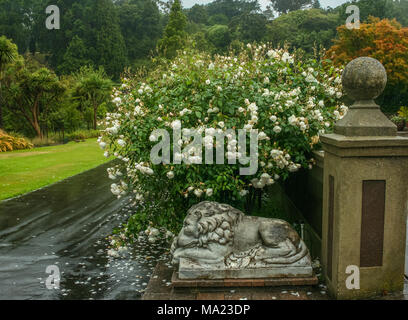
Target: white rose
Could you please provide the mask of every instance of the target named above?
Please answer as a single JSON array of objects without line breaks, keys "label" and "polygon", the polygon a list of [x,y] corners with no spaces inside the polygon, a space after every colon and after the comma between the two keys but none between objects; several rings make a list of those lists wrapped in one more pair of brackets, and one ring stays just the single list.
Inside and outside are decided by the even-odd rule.
[{"label": "white rose", "polygon": [[177,130],[181,129],[181,122],[180,120],[176,120],[171,123],[171,127],[175,130]]},{"label": "white rose", "polygon": [[210,188],[206,190],[206,194],[209,198],[210,197],[213,195],[213,190],[214,189]]},{"label": "white rose", "polygon": [[289,123],[292,125],[296,125],[298,121],[297,117],[294,115],[292,115],[292,116],[288,118]]},{"label": "white rose", "polygon": [[312,74],[311,74],[307,75],[307,76],[305,80],[310,83],[314,82],[318,82],[317,81]]},{"label": "white rose", "polygon": [[258,135],[258,140],[264,140],[268,138],[268,137],[264,132],[260,132]]},{"label": "white rose", "polygon": [[282,130],[280,126],[275,126],[273,129],[274,132],[278,134],[278,132],[279,134]]},{"label": "white rose", "polygon": [[200,198],[202,196],[203,192],[201,189],[196,189],[195,188],[194,193],[196,196],[196,197]]},{"label": "white rose", "polygon": [[240,194],[243,198],[245,196],[250,192],[248,190],[242,190],[241,189]]},{"label": "white rose", "polygon": [[167,177],[170,179],[173,179],[174,177],[175,176],[173,171],[171,171],[167,173]]}]

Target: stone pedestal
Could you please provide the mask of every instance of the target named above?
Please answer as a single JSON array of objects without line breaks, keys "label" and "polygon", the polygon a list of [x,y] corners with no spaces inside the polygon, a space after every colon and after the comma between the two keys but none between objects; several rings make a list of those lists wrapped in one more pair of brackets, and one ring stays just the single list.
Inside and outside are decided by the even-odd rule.
[{"label": "stone pedestal", "polygon": [[251,216],[247,216],[242,212],[226,204],[204,201],[190,208],[184,221],[184,225],[178,236],[174,240],[171,248],[172,262],[178,269],[177,276],[173,282],[174,285],[215,286],[222,285],[226,282],[236,285],[256,283],[263,286],[287,283],[314,283],[318,280],[313,273],[312,262],[307,246],[290,224],[282,220]]},{"label": "stone pedestal", "polygon": [[[321,139],[325,153],[324,170],[322,261],[325,276],[330,294],[339,299],[366,298],[388,291],[403,291],[404,275],[408,185],[408,139],[396,135],[396,127],[381,113],[380,109],[373,101],[384,89],[386,82],[386,72],[379,62],[370,58],[358,58],[348,65],[343,75],[343,86],[349,96],[357,101],[351,108],[347,116],[337,123],[333,134],[322,135]],[[347,278],[358,276],[353,267],[346,273],[348,266],[355,266],[359,269],[359,289],[346,284]]]},{"label": "stone pedestal", "polygon": [[308,254],[301,259],[290,265],[282,264],[277,264],[273,266],[268,266],[256,268],[227,268],[223,262],[209,264],[186,258],[181,258],[179,268],[179,279],[249,279],[272,278],[294,278],[299,277],[303,278],[308,277],[313,277],[313,270],[311,264],[311,259]]}]

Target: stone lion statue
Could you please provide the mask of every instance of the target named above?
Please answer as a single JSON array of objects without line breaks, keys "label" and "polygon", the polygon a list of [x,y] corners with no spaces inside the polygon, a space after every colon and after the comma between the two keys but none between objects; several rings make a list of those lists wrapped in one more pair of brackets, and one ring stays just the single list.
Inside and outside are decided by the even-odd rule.
[{"label": "stone lion statue", "polygon": [[[198,264],[215,265],[221,266],[226,269],[258,268],[276,266],[304,265],[311,263],[307,247],[294,229],[286,222],[282,220],[248,216],[231,206],[214,202],[204,201],[190,208],[185,219],[183,228],[173,242],[171,247],[172,261],[174,265],[178,265],[183,258]],[[299,264],[301,260],[307,262]]]}]

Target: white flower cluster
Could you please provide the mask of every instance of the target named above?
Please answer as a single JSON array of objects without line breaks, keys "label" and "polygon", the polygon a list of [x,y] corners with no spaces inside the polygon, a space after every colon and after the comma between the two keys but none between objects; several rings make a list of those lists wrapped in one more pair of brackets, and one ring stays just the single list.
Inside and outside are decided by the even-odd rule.
[{"label": "white flower cluster", "polygon": [[271,185],[275,183],[275,180],[267,173],[263,173],[260,178],[260,179],[255,178],[251,180],[251,182],[254,188],[258,189],[262,189],[266,186]]},{"label": "white flower cluster", "polygon": [[110,167],[112,168],[107,168],[107,172],[110,180],[115,180],[123,176],[123,173],[116,167]]},{"label": "white flower cluster", "polygon": [[285,151],[280,150],[276,149],[273,149],[270,153],[271,156],[277,167],[281,169],[288,168],[289,172],[294,172],[298,171],[301,167],[301,165],[299,164],[295,164],[292,160],[291,162],[291,158],[290,154]]},{"label": "white flower cluster", "polygon": [[192,113],[193,112],[189,109],[185,108],[180,112],[180,116],[188,115]]},{"label": "white flower cluster", "polygon": [[135,165],[135,169],[142,173],[142,174],[149,175],[153,175],[154,173],[154,172],[151,168],[147,166],[143,163],[141,163],[143,162],[139,163]]},{"label": "white flower cluster", "polygon": [[120,181],[122,182],[119,184],[113,183],[111,186],[111,192],[116,196],[120,197],[127,194],[128,186],[124,181]]},{"label": "white flower cluster", "polygon": [[141,95],[146,94],[144,93],[148,94],[152,92],[152,90],[150,86],[144,83],[143,82],[141,86],[138,90],[138,94]]},{"label": "white flower cluster", "polygon": [[204,194],[208,197],[212,197],[214,192],[214,191],[212,188],[208,188],[204,190],[199,188],[196,188],[192,186],[190,186],[184,193],[184,197],[187,198],[189,197],[190,193],[193,193],[197,198],[201,198]]},{"label": "white flower cluster", "polygon": [[159,241],[160,239],[161,238],[170,239],[174,238],[174,234],[171,231],[163,229],[158,230],[160,229],[154,227],[150,225],[144,232],[144,233],[148,238],[148,242],[151,243],[155,243]]},{"label": "white flower cluster", "polygon": [[309,128],[308,124],[308,120],[307,119],[303,117],[299,117],[299,118],[294,115],[293,115],[288,118],[288,121],[290,125],[299,127],[302,132],[304,132]]},{"label": "white flower cluster", "polygon": [[[335,120],[341,119],[347,111],[347,107],[338,105],[336,100],[342,96],[340,69],[327,69],[314,61],[303,61],[283,49],[271,49],[270,45],[249,45],[245,52],[236,56],[211,56],[201,53],[179,55],[171,65],[157,70],[143,83],[136,81],[114,91],[112,98],[118,110],[106,116],[104,138],[98,141],[106,156],[111,152],[126,163],[126,175],[134,189],[138,188],[138,177],[149,176],[153,179],[163,179],[173,185],[183,185],[176,193],[198,198],[218,196],[213,188],[217,176],[224,175],[229,178],[229,188],[235,188],[243,198],[251,188],[263,188],[275,182],[279,174],[298,171],[302,166],[306,168],[310,164],[307,159],[295,163],[291,158],[304,159],[305,148],[311,148],[319,142],[319,134],[330,128]],[[244,129],[248,132],[258,131],[260,172],[255,177],[245,178],[222,166],[214,167],[210,177],[205,166],[194,166],[195,175],[189,175],[190,165],[203,163],[202,152],[217,147],[215,136],[229,130]],[[150,133],[157,129],[182,130],[183,136],[174,142],[182,151],[172,153],[172,161],[182,163],[177,169],[169,166],[153,167],[149,159],[152,143],[158,142],[158,136]],[[244,156],[236,137],[227,134],[225,158],[229,160],[237,160]],[[184,148],[192,142],[189,129],[181,128],[188,125],[199,133],[204,133],[204,151],[196,147]],[[146,195],[141,185],[135,195],[141,199]],[[286,137],[300,136],[299,145]],[[203,76],[199,79],[191,76],[192,69]],[[118,177],[117,172],[113,170],[109,176]],[[176,92],[181,98],[176,100],[172,98]],[[179,86],[189,80],[189,86]],[[188,182],[186,187],[179,181]],[[127,146],[132,142],[135,148]]]}]

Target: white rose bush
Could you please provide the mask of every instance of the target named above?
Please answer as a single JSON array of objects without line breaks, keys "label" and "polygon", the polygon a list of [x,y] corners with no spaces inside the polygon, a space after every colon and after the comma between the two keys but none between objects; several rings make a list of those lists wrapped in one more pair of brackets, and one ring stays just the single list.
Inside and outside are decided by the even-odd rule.
[{"label": "white rose bush", "polygon": [[[108,114],[105,123],[106,129],[98,141],[106,156],[115,155],[121,162],[108,170],[109,177],[113,180],[112,193],[119,197],[130,193],[138,209],[134,220],[141,224],[153,223],[176,231],[189,206],[204,200],[225,202],[235,205],[252,202],[255,195],[280,179],[284,179],[299,170],[310,168],[314,163],[312,152],[319,144],[319,135],[330,131],[334,122],[342,118],[348,110],[342,103],[341,70],[330,65],[330,61],[306,60],[283,49],[274,49],[269,45],[260,45],[249,45],[240,52],[226,56],[215,56],[193,51],[182,52],[172,61],[157,68],[144,79],[124,79],[122,86],[113,92],[112,98],[117,107],[116,112]],[[225,164],[207,164],[204,158],[205,150],[217,147],[214,135],[232,130],[244,129],[248,136],[255,132],[257,136],[258,151],[257,155],[258,169],[254,175],[240,175],[241,163],[229,164],[230,159],[238,160],[245,155],[234,136],[229,136],[224,140]],[[171,163],[152,164],[151,151],[163,138],[154,133],[159,129],[166,130],[173,139],[173,130],[181,130],[181,138],[170,143]],[[183,150],[191,141],[191,131],[198,132],[202,137],[202,150]],[[183,151],[174,153],[176,145]]]}]

